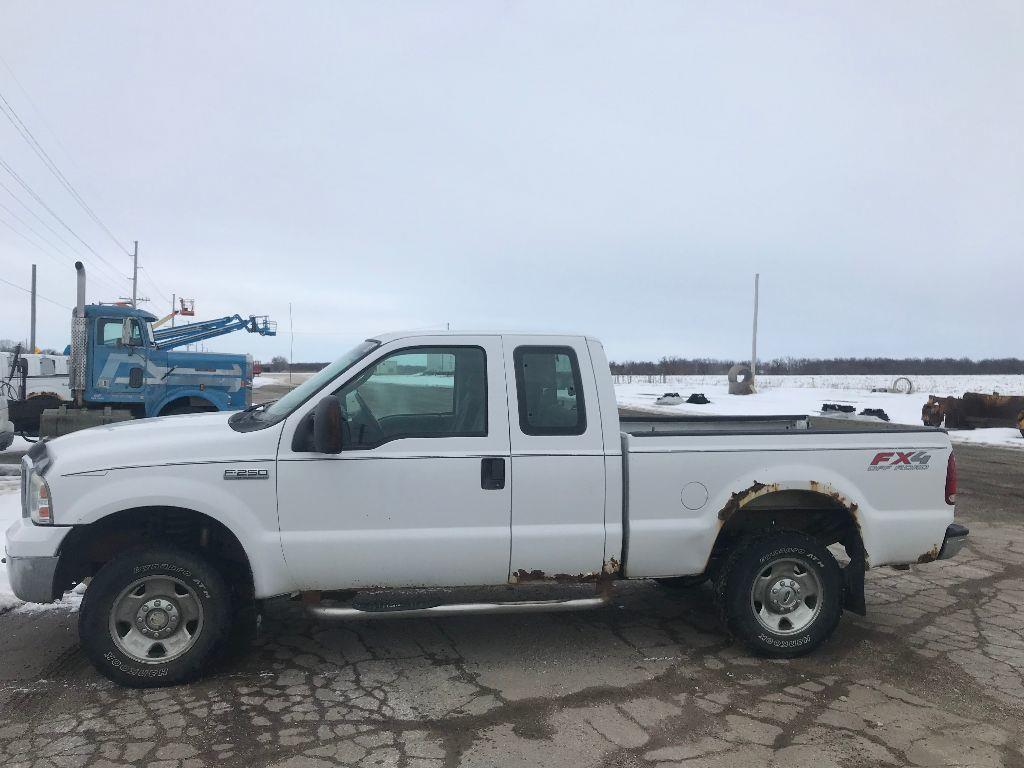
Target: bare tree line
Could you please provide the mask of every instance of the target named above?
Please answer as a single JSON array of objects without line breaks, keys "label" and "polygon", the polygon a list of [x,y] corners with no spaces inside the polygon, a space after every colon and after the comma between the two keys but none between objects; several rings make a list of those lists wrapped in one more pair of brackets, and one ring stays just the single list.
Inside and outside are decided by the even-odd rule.
[{"label": "bare tree line", "polygon": [[[1017,358],[1006,358],[974,360],[967,358],[893,358],[883,357],[861,358],[805,358],[788,357],[758,361],[757,373],[767,375],[818,375],[837,374],[860,375],[868,374],[901,375],[1000,374],[1024,374],[1024,360]],[[614,361],[609,364],[613,374],[641,375],[724,375],[737,362],[748,362],[710,358],[686,358],[667,356],[655,361]]]}]

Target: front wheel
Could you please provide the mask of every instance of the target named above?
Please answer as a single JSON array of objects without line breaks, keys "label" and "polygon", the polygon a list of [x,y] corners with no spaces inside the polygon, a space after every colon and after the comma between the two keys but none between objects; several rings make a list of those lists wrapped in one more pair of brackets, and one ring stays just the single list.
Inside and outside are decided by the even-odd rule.
[{"label": "front wheel", "polygon": [[79,619],[80,641],[87,656],[101,674],[122,685],[138,688],[173,685],[190,681],[200,676],[214,657],[230,624],[231,594],[221,575],[202,558],[178,549],[159,547],[128,551],[107,563],[91,582],[84,596]]},{"label": "front wheel", "polygon": [[757,654],[775,658],[788,658],[807,654],[827,640],[837,626],[842,610],[842,575],[838,563],[827,549],[811,537],[795,532],[785,532],[752,540],[732,553],[719,576],[717,594],[724,621],[731,633]]}]

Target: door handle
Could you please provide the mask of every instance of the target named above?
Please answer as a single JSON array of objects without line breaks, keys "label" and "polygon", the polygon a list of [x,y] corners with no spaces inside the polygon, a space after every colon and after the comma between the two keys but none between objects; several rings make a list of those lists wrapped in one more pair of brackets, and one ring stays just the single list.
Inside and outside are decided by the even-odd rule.
[{"label": "door handle", "polygon": [[504,458],[483,458],[481,461],[481,488],[485,490],[502,490],[505,486],[505,462]]}]

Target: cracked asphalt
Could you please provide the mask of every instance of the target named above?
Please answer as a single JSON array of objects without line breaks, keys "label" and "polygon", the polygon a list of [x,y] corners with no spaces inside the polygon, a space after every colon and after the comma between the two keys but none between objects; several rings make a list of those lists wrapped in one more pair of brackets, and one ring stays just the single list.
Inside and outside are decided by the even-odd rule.
[{"label": "cracked asphalt", "polygon": [[868,618],[845,615],[833,640],[807,659],[771,662],[751,657],[722,633],[708,588],[676,592],[645,581],[617,587],[614,606],[586,613],[462,617],[353,624],[317,623],[307,619],[296,601],[269,603],[260,635],[252,649],[197,685],[139,692],[116,687],[94,673],[79,651],[74,608],[60,604],[41,612],[20,608],[0,616],[0,766],[302,767],[353,766],[658,766],[979,766],[1024,765],[1024,452],[959,445],[960,487],[959,519],[971,527],[970,547],[956,560],[906,570],[880,569],[868,573]]}]

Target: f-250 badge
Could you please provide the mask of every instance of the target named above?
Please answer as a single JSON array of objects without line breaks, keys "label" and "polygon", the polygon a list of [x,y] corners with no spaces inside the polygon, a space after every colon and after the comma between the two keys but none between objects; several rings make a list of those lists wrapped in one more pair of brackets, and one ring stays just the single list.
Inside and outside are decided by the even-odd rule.
[{"label": "f-250 badge", "polygon": [[911,451],[907,452],[897,451],[878,452],[871,461],[867,469],[871,471],[890,470],[928,470],[931,456],[927,451]]},{"label": "f-250 badge", "polygon": [[263,469],[228,469],[224,471],[224,480],[257,480],[269,478],[269,470]]}]

